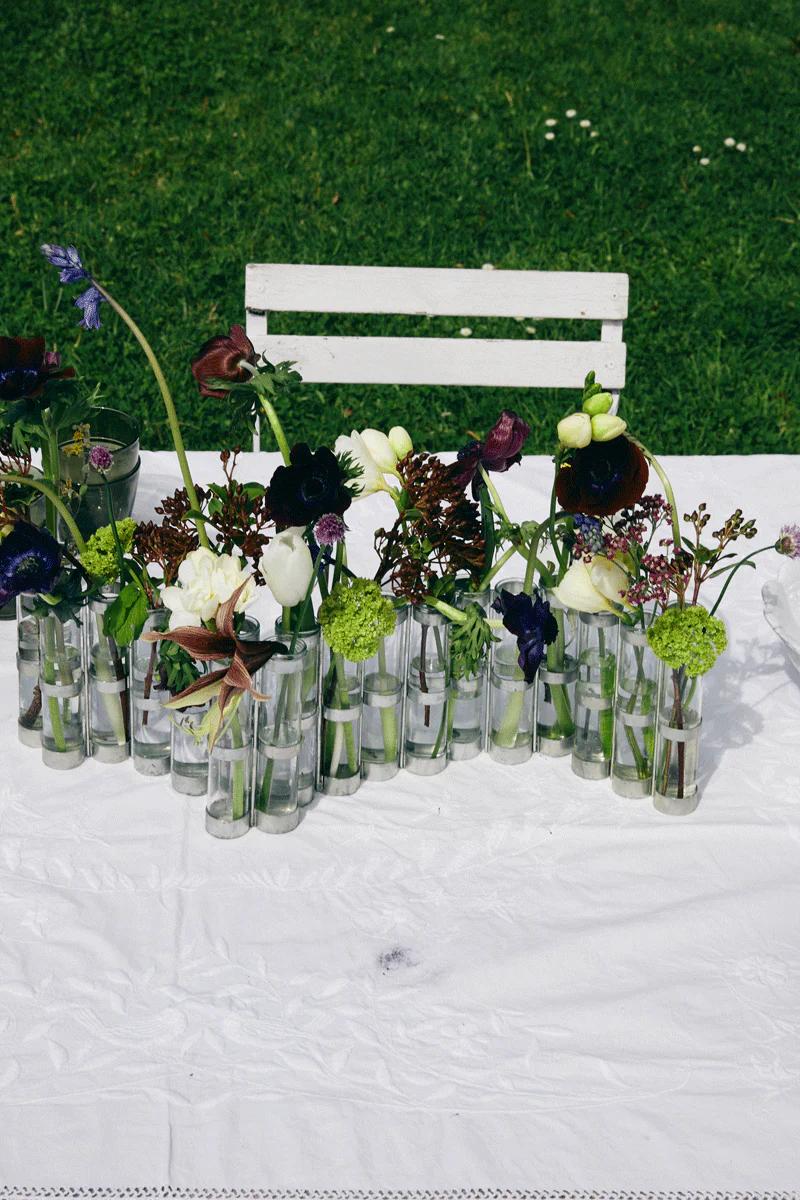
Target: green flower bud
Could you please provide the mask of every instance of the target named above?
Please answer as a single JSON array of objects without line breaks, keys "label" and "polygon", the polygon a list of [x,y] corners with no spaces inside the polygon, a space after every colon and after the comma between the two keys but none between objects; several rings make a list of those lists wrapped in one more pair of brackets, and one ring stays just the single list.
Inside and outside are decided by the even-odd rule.
[{"label": "green flower bud", "polygon": [[583,411],[592,417],[603,414],[608,413],[613,405],[613,398],[609,392],[598,392],[583,402],[582,407]]},{"label": "green flower bud", "polygon": [[579,449],[588,445],[592,439],[592,423],[590,418],[586,413],[576,412],[562,419],[557,425],[557,433],[560,444],[566,448]]},{"label": "green flower bud", "polygon": [[600,414],[591,418],[591,428],[592,440],[602,442],[611,441],[620,436],[627,428],[626,422],[619,417],[608,414]]}]

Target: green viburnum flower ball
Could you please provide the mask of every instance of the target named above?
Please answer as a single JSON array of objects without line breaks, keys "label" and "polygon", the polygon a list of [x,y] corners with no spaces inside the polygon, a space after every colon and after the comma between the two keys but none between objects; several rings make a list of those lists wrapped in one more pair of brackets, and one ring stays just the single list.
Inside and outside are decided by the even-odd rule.
[{"label": "green viburnum flower ball", "polygon": [[[118,567],[114,537],[111,526],[107,525],[96,530],[87,541],[85,553],[81,556],[81,562],[88,575],[98,582],[106,583],[116,579],[118,575]],[[129,553],[132,547],[134,534],[136,529],[136,521],[131,518],[126,518],[116,523],[119,539],[124,553]]]},{"label": "green viburnum flower ball", "polygon": [[321,603],[318,619],[327,642],[333,652],[352,662],[362,661],[376,654],[381,639],[393,633],[396,623],[396,614],[392,601],[381,593],[380,586],[374,581],[360,578],[349,581],[341,581]]},{"label": "green viburnum flower ball", "polygon": [[727,637],[724,623],[700,605],[683,608],[671,608],[659,615],[647,631],[648,641],[655,655],[674,670],[684,668],[688,676],[698,676],[707,672],[727,646]]}]

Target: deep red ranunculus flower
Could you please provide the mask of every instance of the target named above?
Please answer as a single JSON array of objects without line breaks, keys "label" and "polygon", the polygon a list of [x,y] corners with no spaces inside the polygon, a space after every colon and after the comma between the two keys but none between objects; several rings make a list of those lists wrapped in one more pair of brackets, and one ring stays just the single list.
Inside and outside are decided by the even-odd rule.
[{"label": "deep red ranunculus flower", "polygon": [[197,383],[201,395],[216,398],[224,398],[228,393],[227,389],[213,388],[205,381],[219,379],[234,383],[248,382],[252,373],[240,365],[243,360],[255,367],[258,359],[254,348],[241,325],[233,324],[228,335],[218,335],[205,342],[191,361],[191,369]]},{"label": "deep red ranunculus flower", "polygon": [[559,470],[556,480],[556,495],[561,508],[566,512],[596,517],[609,516],[624,508],[632,507],[642,496],[646,488],[650,469],[642,452],[625,434],[606,442],[593,441],[583,448],[575,450],[568,461]]},{"label": "deep red ranunculus flower", "polygon": [[477,496],[480,485],[479,467],[483,466],[486,471],[503,472],[521,461],[521,449],[530,432],[530,426],[511,410],[504,410],[483,441],[473,440],[459,451],[457,460],[452,469],[455,481],[465,488],[468,483],[472,484],[473,495]]},{"label": "deep red ranunculus flower", "polygon": [[0,400],[6,402],[39,395],[49,380],[72,377],[75,373],[72,368],[61,368],[60,355],[54,352],[45,352],[45,337],[24,338],[2,336],[0,340]]}]

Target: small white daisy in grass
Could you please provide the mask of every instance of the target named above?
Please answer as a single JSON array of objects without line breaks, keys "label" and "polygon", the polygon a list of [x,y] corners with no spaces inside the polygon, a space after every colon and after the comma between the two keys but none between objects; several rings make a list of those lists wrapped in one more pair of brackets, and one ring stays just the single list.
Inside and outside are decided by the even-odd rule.
[{"label": "small white daisy in grass", "polygon": [[692,148],[692,152],[695,154],[700,154],[701,152],[701,146],[699,145],[694,145]]},{"label": "small white daisy in grass", "polygon": [[582,119],[579,123],[580,127],[585,128],[590,128],[591,124],[591,121],[587,119]]},{"label": "small white daisy in grass", "polygon": [[487,263],[483,263],[481,269],[485,271],[494,270],[495,268],[494,264],[490,262],[485,262]]},{"label": "small white daisy in grass", "polygon": [[386,27],[386,32],[391,34],[395,32],[395,27],[392,25]]},{"label": "small white daisy in grass", "polygon": [[547,118],[545,121],[545,125],[549,127],[554,127],[557,123],[557,119],[553,118]]},{"label": "small white daisy in grass", "polygon": [[445,35],[441,34],[442,33],[438,33],[434,35],[434,36],[436,40],[445,40]]},{"label": "small white daisy in grass", "polygon": [[572,119],[577,115],[577,110],[573,109],[568,109],[565,114],[567,118]]},{"label": "small white daisy in grass", "polygon": [[556,136],[554,132],[550,131],[549,131],[544,134],[546,140],[554,140]]},{"label": "small white daisy in grass", "polygon": [[709,157],[701,157],[699,160],[699,165],[706,167],[705,166],[709,165],[710,161]]},{"label": "small white daisy in grass", "polygon": [[463,327],[458,331],[462,337],[471,337],[473,330],[469,327]]},{"label": "small white daisy in grass", "polygon": [[741,152],[745,152],[747,149],[747,144],[744,142],[736,143],[736,147],[737,151]]},{"label": "small white daisy in grass", "polygon": [[535,326],[525,326],[525,332],[531,335],[535,335],[537,331]]},{"label": "small white daisy in grass", "polygon": [[599,132],[596,130],[592,130],[590,133],[590,138],[595,138],[599,136]]},{"label": "small white daisy in grass", "polygon": [[736,143],[734,137],[726,137],[724,140],[724,145],[727,147],[734,147]]}]

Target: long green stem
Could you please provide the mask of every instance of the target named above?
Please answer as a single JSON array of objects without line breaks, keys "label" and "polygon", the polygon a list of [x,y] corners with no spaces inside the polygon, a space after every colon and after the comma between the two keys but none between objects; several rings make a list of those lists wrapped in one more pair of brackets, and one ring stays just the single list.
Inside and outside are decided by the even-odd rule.
[{"label": "long green stem", "polygon": [[290,448],[281,424],[273,405],[262,393],[259,393],[259,399],[263,411],[266,416],[285,464],[290,466]]},{"label": "long green stem", "polygon": [[[199,502],[191,474],[181,432],[178,416],[170,390],[157,358],[145,335],[130,315],[95,279],[91,280],[100,293],[131,331],[143,350],[154,375],[162,396],[184,484],[190,504],[195,511],[199,511]],[[209,542],[203,520],[196,519],[194,523],[197,529],[200,545],[209,548]]]},{"label": "long green stem", "polygon": [[[41,665],[42,676],[45,684],[55,684],[57,675],[56,662],[56,646],[55,633],[57,618],[52,614],[43,618],[45,625],[44,635],[45,639],[45,651]],[[63,752],[66,748],[66,743],[59,701],[57,696],[49,696],[48,701],[48,709],[53,739],[58,751]]]},{"label": "long green stem", "polygon": [[[245,815],[245,789],[244,785],[245,765],[243,759],[236,759],[232,764],[232,819],[237,820]],[[240,749],[243,745],[242,730],[238,712],[234,712],[230,725],[231,740],[234,749]]]},{"label": "long green stem", "polygon": [[500,496],[489,475],[489,474],[482,465],[479,468],[480,474],[492,500],[495,510],[507,524],[511,523]]},{"label": "long green stem", "polygon": [[72,537],[80,556],[86,552],[86,544],[71,514],[59,496],[44,481],[13,473],[0,473],[0,483],[7,482],[33,487],[45,496],[57,511],[63,520]]},{"label": "long green stem", "polygon": [[744,557],[732,567],[724,584],[713,606],[710,611],[710,615],[714,615],[720,605],[729,586],[738,570],[746,563],[751,560],[756,556],[766,551],[775,549],[775,544],[771,543],[752,552]]}]

